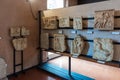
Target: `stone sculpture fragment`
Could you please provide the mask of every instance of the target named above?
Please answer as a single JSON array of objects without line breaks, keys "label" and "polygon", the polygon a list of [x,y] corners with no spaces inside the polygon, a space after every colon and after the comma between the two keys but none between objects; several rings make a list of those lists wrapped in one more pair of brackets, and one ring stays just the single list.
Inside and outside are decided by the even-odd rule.
[{"label": "stone sculpture fragment", "polygon": [[94,51],[93,58],[98,60],[107,61],[112,61],[114,52],[113,45],[113,43],[111,39],[106,39],[108,38],[103,39],[99,38],[95,38],[94,41]]},{"label": "stone sculpture fragment", "polygon": [[54,50],[58,51],[63,52],[66,50],[65,39],[65,35],[61,34],[54,34],[54,46],[53,44]]},{"label": "stone sculpture fragment", "polygon": [[94,29],[103,30],[114,30],[114,10],[112,9],[110,10],[96,11],[95,12],[95,20]]}]

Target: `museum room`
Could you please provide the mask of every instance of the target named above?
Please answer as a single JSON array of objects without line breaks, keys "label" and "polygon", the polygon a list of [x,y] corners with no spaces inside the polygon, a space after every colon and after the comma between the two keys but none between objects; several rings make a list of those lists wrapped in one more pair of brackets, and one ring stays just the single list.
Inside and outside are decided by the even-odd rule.
[{"label": "museum room", "polygon": [[0,0],[0,80],[120,80],[120,0]]}]

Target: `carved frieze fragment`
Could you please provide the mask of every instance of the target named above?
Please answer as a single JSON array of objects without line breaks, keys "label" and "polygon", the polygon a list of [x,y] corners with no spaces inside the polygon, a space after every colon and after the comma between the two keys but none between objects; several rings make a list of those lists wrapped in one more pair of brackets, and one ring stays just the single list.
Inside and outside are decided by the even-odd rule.
[{"label": "carved frieze fragment", "polygon": [[44,17],[42,18],[43,22],[43,29],[57,29],[58,24],[57,20],[57,16],[53,16],[51,17]]},{"label": "carved frieze fragment", "polygon": [[10,30],[10,35],[11,37],[15,37],[20,36],[20,27],[11,27]]},{"label": "carved frieze fragment", "polygon": [[63,52],[66,50],[65,39],[65,35],[61,34],[54,34],[54,46],[53,44],[54,50],[58,51]]},{"label": "carved frieze fragment", "polygon": [[59,27],[71,27],[71,25],[70,18],[68,17],[60,17],[59,20]]},{"label": "carved frieze fragment", "polygon": [[76,29],[83,29],[82,21],[82,17],[74,17],[73,20],[73,28]]},{"label": "carved frieze fragment", "polygon": [[95,11],[95,20],[94,29],[103,30],[114,30],[114,9],[109,10],[97,11]]},{"label": "carved frieze fragment", "polygon": [[108,38],[103,39],[99,38],[95,38],[94,41],[94,51],[93,58],[98,60],[107,61],[112,61],[114,52],[113,45],[113,43],[111,39],[106,39]]},{"label": "carved frieze fragment", "polygon": [[13,42],[13,47],[14,47],[16,51],[24,50],[27,46],[27,38],[19,38],[17,39],[13,39],[12,44]]},{"label": "carved frieze fragment", "polygon": [[71,43],[71,53],[72,55],[77,57],[82,53],[84,46],[84,41],[81,36],[77,35]]}]

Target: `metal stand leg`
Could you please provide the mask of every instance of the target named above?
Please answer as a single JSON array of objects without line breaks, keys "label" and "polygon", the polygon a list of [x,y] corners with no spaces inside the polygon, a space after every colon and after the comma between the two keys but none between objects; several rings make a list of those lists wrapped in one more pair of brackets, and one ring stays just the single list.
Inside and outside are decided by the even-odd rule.
[{"label": "metal stand leg", "polygon": [[71,57],[69,57],[69,66],[68,64],[69,69],[69,73],[68,73],[70,77],[71,75]]}]

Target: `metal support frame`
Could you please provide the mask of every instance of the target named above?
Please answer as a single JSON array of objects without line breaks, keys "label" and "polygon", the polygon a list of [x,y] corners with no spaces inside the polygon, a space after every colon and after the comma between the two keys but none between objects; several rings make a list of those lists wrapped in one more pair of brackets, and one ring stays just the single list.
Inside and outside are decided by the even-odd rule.
[{"label": "metal support frame", "polygon": [[23,51],[19,52],[21,53],[21,63],[17,64],[16,63],[16,50],[14,48],[13,53],[13,73],[16,77],[17,76],[16,71],[16,67],[21,66],[21,71],[19,72],[23,72]]}]

